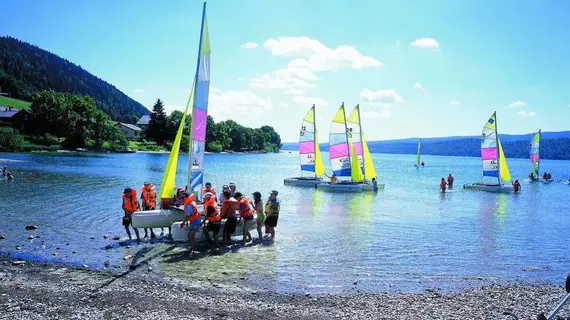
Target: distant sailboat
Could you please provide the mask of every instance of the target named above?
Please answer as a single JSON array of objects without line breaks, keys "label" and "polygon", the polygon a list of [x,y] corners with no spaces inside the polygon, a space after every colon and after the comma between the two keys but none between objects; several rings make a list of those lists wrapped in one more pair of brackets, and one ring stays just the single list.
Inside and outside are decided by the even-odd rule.
[{"label": "distant sailboat", "polygon": [[[329,138],[329,155],[334,175],[338,177],[350,177],[350,180],[339,181],[338,183],[326,182],[317,184],[317,188],[333,191],[346,191],[351,192],[374,191],[384,188],[384,185],[376,182],[376,173],[361,125],[359,108],[358,104],[347,119],[343,103],[332,120]],[[371,182],[373,178],[375,183]]]},{"label": "distant sailboat", "polygon": [[414,166],[418,168],[421,167],[423,167],[423,165],[420,160],[421,150],[421,137],[418,142],[417,148],[417,152],[416,163]]},{"label": "distant sailboat", "polygon": [[504,192],[508,193],[513,191],[514,189],[512,185],[506,185],[501,182],[511,182],[511,178],[510,173],[500,140],[497,133],[497,128],[496,111],[488,120],[483,128],[481,142],[481,153],[483,168],[483,177],[497,177],[497,183],[479,182],[464,185],[464,189],[470,189],[493,192]]},{"label": "distant sailboat", "polygon": [[284,185],[305,186],[315,187],[317,183],[322,182],[322,177],[325,173],[323,162],[318,141],[318,135],[316,125],[316,114],[315,105],[313,105],[302,121],[299,139],[299,152],[301,172],[309,172],[314,174],[310,176],[306,176],[290,178],[284,180]]},{"label": "distant sailboat", "polygon": [[540,175],[540,146],[541,130],[539,130],[533,137],[531,140],[530,145],[530,160],[532,164],[533,167],[531,173],[531,181],[536,181],[539,179]]}]

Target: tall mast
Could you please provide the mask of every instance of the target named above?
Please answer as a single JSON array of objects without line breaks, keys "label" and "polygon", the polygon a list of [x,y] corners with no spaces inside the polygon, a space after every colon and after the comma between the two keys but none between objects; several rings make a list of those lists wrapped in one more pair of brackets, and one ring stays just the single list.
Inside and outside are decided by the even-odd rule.
[{"label": "tall mast", "polygon": [[[362,150],[364,150],[364,149],[363,142],[364,144],[362,128],[361,123],[361,119],[360,114],[359,105],[358,103],[356,107],[358,114],[359,127],[361,146]],[[366,175],[365,164],[364,166],[365,161],[364,157],[365,157],[364,151],[362,151],[362,158],[363,164],[362,169],[365,181],[366,179]]]},{"label": "tall mast", "polygon": [[[196,93],[194,92],[193,102],[192,107],[192,115],[190,128],[189,132],[189,146],[188,163],[188,167],[187,186],[190,192],[191,180],[190,182],[191,177],[193,145],[192,141],[193,129],[194,114],[196,103]],[[194,82],[197,87],[198,83],[198,79],[202,46],[203,34],[206,9],[206,2],[204,2],[203,7],[203,11],[202,15],[200,35],[199,42],[197,60],[196,69]]]},{"label": "tall mast", "polygon": [[496,137],[497,153],[497,157],[498,175],[498,181],[499,185],[501,184],[500,171],[500,149],[499,151],[500,145],[499,147],[498,131],[497,120],[496,111],[494,112],[495,120],[495,133]]},{"label": "tall mast", "polygon": [[316,121],[316,117],[315,112],[316,112],[315,108],[315,104],[314,103],[312,107],[313,111],[313,123],[314,129],[313,127],[314,137],[314,141],[315,145],[314,150],[315,154],[314,158],[315,162],[314,164],[315,166],[314,170],[315,178],[317,177],[316,171],[317,167],[317,161],[316,163],[317,157],[317,153],[316,155],[317,150],[317,146],[316,144],[318,143],[317,134]]},{"label": "tall mast", "polygon": [[537,176],[540,176],[540,172],[539,169],[541,160],[540,158],[540,154],[541,136],[541,129],[539,129],[538,134],[538,142],[537,159],[537,173],[536,171]]},{"label": "tall mast", "polygon": [[346,114],[344,106],[344,102],[343,102],[341,107],[342,107],[344,119],[345,132],[347,148],[349,150],[349,154],[348,156],[350,168],[352,167],[351,158],[351,151],[348,136],[348,129],[346,119]]}]

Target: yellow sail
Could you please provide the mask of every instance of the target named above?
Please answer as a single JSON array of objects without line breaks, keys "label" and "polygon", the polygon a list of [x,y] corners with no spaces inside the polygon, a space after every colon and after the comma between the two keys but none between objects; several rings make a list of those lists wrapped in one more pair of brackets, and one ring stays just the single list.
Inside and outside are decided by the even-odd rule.
[{"label": "yellow sail", "polygon": [[[361,182],[365,179],[360,168],[360,166],[356,165],[351,165],[351,180],[355,182]],[[353,143],[352,144],[352,139],[349,138],[350,151],[352,164],[357,164],[359,163],[358,159]]]},{"label": "yellow sail", "polygon": [[160,189],[159,199],[165,199],[172,198],[174,194],[176,175],[179,152],[183,131],[185,124],[185,120],[188,113],[189,106],[193,96],[194,92],[194,85],[188,100],[176,134],[165,170]]},{"label": "yellow sail", "polygon": [[511,177],[509,169],[507,163],[500,140],[501,139],[496,139],[498,140],[499,154],[499,172],[501,180],[508,182],[511,182]]},{"label": "yellow sail", "polygon": [[362,135],[362,146],[363,148],[364,166],[367,178],[368,179],[376,178],[377,180],[377,177],[375,169],[367,143],[364,135]]},{"label": "yellow sail", "polygon": [[325,171],[324,166],[322,159],[321,153],[320,152],[320,148],[318,140],[318,133],[315,129],[315,137],[314,141],[315,145],[315,174],[316,176],[320,176],[325,175]]}]

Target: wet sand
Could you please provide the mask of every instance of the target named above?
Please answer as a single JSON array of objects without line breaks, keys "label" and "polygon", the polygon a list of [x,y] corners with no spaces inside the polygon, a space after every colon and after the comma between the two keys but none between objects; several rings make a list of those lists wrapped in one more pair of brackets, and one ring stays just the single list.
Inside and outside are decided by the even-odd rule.
[{"label": "wet sand", "polygon": [[[313,296],[283,294],[265,291],[246,286],[244,281],[226,281],[219,283],[212,281],[191,281],[159,276],[145,265],[118,274],[69,268],[55,265],[26,262],[18,265],[12,260],[1,260],[0,265],[0,319],[166,319],[170,318],[199,319],[371,319],[515,319],[502,313],[509,311],[524,319],[536,319],[538,312],[547,311],[564,295],[563,287],[551,286],[493,285],[467,289],[461,292],[441,292],[437,290],[430,290],[420,293],[362,294]],[[570,313],[566,310],[560,314],[566,318]]]}]

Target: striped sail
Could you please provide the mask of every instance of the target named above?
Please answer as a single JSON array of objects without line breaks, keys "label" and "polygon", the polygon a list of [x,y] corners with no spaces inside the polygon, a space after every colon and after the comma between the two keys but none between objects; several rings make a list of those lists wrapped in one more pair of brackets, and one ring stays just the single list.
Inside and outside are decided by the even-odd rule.
[{"label": "striped sail", "polygon": [[342,104],[333,119],[332,122],[329,135],[329,155],[333,172],[337,176],[351,176],[351,169],[349,147],[347,137],[347,130],[345,118],[344,104]]},{"label": "striped sail", "polygon": [[417,149],[417,166],[420,166],[420,157],[421,143],[421,139],[419,139]]},{"label": "striped sail", "polygon": [[301,170],[303,171],[315,173],[315,176],[324,175],[324,165],[323,165],[318,144],[318,140],[315,122],[315,106],[313,105],[302,121],[299,140],[299,150],[301,166]]},{"label": "striped sail", "polygon": [[188,184],[191,191],[200,185],[199,191],[203,182],[204,158],[207,123],[208,105],[210,82],[210,45],[207,20],[206,15],[206,5],[204,2],[202,25],[197,69],[196,74],[195,86],[194,105],[192,114],[191,141],[192,147],[190,148],[189,167],[191,167]]},{"label": "striped sail", "polygon": [[346,124],[348,129],[348,136],[352,141],[358,161],[359,165],[362,171],[364,168],[363,155],[363,151],[361,137],[361,126],[360,121],[359,106],[357,105],[353,110],[346,120]]},{"label": "striped sail", "polygon": [[483,165],[483,176],[495,177],[499,178],[498,153],[497,137],[496,126],[496,113],[494,113],[489,119],[485,125],[482,132],[481,145],[481,154]]},{"label": "striped sail", "polygon": [[533,172],[535,176],[539,176],[539,165],[540,159],[539,155],[540,147],[540,140],[541,130],[539,130],[533,137],[531,140],[530,145],[530,160],[533,166]]}]

